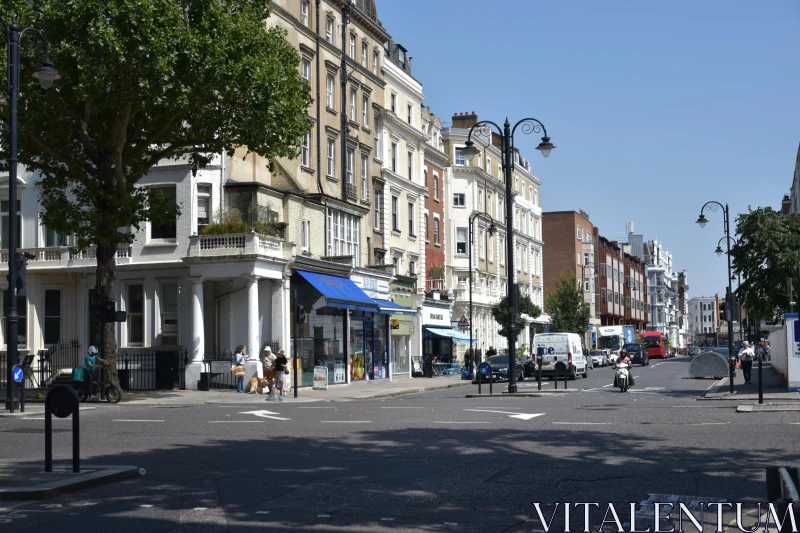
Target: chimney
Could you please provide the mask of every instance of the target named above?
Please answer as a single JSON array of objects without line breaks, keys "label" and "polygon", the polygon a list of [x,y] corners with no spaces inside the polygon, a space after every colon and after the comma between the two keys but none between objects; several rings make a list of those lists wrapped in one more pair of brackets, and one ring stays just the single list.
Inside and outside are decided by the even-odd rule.
[{"label": "chimney", "polygon": [[468,129],[478,122],[478,117],[473,110],[471,113],[458,113],[454,114],[453,119],[452,127],[460,129]]},{"label": "chimney", "polygon": [[781,209],[782,214],[787,215],[791,212],[791,199],[789,195],[784,195],[782,202]]}]

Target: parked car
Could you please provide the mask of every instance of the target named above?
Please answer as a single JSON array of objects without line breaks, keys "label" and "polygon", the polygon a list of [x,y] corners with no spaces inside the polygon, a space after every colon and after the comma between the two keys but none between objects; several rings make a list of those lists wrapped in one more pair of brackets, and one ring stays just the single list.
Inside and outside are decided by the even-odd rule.
[{"label": "parked car", "polygon": [[593,350],[589,352],[589,360],[591,360],[594,366],[606,366],[610,364],[608,359],[608,355],[606,351],[602,350]]},{"label": "parked car", "polygon": [[700,354],[702,350],[701,347],[697,346],[691,346],[689,349],[689,355],[691,356],[695,356]]},{"label": "parked car", "polygon": [[[504,381],[509,379],[509,359],[508,355],[497,355],[487,358],[491,366],[491,380],[496,381],[502,380]],[[525,376],[524,377],[523,363],[515,360],[516,380],[519,381],[523,381]]]},{"label": "parked car", "polygon": [[621,354],[627,354],[630,358],[632,364],[640,364],[643,366],[649,366],[649,357],[644,344],[638,343],[626,343],[622,349]]}]

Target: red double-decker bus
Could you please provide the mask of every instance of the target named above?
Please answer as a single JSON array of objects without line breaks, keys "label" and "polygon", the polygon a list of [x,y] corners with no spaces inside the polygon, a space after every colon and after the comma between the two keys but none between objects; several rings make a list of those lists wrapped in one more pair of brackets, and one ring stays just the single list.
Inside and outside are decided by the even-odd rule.
[{"label": "red double-decker bus", "polygon": [[668,340],[662,332],[643,332],[642,335],[643,342],[647,350],[648,357],[656,357],[667,358],[669,355]]}]

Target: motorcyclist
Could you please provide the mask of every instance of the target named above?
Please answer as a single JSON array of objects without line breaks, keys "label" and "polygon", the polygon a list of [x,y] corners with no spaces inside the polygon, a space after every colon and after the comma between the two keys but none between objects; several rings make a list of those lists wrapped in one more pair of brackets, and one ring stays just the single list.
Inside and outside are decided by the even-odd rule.
[{"label": "motorcyclist", "polygon": [[[632,374],[632,362],[630,358],[627,353],[623,351],[620,355],[616,362],[617,367],[621,364],[626,364],[631,387],[635,386],[634,385],[634,378]],[[614,386],[617,387],[616,372],[615,377]]]}]

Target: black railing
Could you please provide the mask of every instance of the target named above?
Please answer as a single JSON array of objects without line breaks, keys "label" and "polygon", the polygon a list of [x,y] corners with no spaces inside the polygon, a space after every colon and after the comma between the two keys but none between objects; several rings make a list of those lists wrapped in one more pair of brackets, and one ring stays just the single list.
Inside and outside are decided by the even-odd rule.
[{"label": "black railing", "polygon": [[224,352],[220,354],[205,354],[203,360],[203,367],[200,381],[202,390],[235,390],[237,379],[234,372],[235,360],[235,354]]},{"label": "black railing", "polygon": [[60,342],[38,352],[38,356],[34,364],[35,370],[33,374],[38,376],[38,383],[31,384],[31,388],[46,388],[62,371],[71,373],[74,367],[83,365],[82,355],[80,343],[77,339],[73,339]]},{"label": "black railing", "polygon": [[185,367],[188,354],[184,348],[179,348],[158,350],[148,349],[137,350],[128,348],[119,351],[117,355],[117,367],[120,385],[123,390],[162,390],[185,389]]}]

